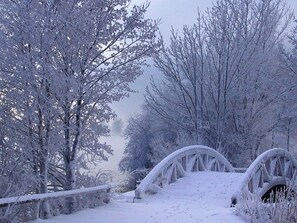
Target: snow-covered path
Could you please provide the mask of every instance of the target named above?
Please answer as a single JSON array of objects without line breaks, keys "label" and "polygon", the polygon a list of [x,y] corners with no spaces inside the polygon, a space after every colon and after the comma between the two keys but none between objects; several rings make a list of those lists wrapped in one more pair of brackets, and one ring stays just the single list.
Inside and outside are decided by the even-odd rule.
[{"label": "snow-covered path", "polygon": [[234,214],[234,208],[230,208],[231,197],[236,188],[238,182],[242,174],[241,173],[195,172],[193,173],[187,173],[187,176],[168,186],[157,194],[148,196],[141,200],[136,200],[135,204],[132,201],[134,193],[130,192],[117,197],[109,204],[93,209],[84,210],[68,216],[60,216],[47,220],[38,220],[33,222],[52,223],[97,223],[101,222],[106,223],[181,223],[228,223],[244,222]]}]

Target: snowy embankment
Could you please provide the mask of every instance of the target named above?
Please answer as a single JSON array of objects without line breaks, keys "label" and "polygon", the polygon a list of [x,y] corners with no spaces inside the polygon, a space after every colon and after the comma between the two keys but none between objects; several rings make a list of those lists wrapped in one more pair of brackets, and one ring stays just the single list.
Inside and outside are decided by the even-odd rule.
[{"label": "snowy embankment", "polygon": [[66,216],[61,215],[47,220],[39,220],[33,222],[35,223],[79,223],[83,222],[92,223],[158,223],[178,223],[182,222],[189,223],[232,223],[243,222],[234,212],[235,208],[230,208],[231,196],[237,188],[238,182],[243,173],[202,172],[195,172],[189,173],[183,178],[174,183],[169,185],[157,194],[153,195],[147,195],[144,199],[138,200],[133,203],[134,192],[129,192],[115,197],[109,204],[92,209],[85,210]]}]

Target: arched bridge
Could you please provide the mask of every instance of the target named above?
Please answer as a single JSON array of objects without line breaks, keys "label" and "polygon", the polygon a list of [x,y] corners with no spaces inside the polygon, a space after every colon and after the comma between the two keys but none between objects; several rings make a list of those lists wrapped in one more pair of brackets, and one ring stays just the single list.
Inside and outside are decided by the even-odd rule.
[{"label": "arched bridge", "polygon": [[165,186],[174,182],[179,178],[184,177],[186,172],[208,171],[227,172],[234,172],[234,169],[227,159],[219,153],[213,149],[205,146],[197,145],[185,147],[176,151],[169,155],[165,158],[149,172],[149,174],[144,178],[135,191],[135,198],[140,199],[146,193],[155,193],[159,190]]},{"label": "arched bridge", "polygon": [[[140,199],[146,194],[155,194],[167,185],[173,183],[178,179],[184,177],[189,172],[211,171],[220,172],[235,172],[235,170],[225,157],[213,149],[205,146],[197,145],[185,147],[174,152],[165,158],[151,170],[149,174],[144,178],[135,191],[135,198]],[[237,180],[232,183],[236,184],[234,194],[230,194],[231,205],[235,205],[242,197],[254,194],[261,199],[270,189],[279,185],[287,185],[292,184],[296,176],[297,162],[291,154],[285,150],[281,149],[270,149],[259,156],[243,174],[239,174]]]}]

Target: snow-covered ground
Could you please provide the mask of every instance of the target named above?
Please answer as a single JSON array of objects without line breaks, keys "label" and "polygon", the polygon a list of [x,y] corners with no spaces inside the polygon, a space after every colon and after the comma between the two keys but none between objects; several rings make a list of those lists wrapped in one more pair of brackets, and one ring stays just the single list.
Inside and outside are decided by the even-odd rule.
[{"label": "snow-covered ground", "polygon": [[189,173],[183,178],[174,183],[169,185],[157,194],[153,195],[147,195],[143,200],[138,200],[134,203],[132,202],[134,194],[133,192],[129,192],[122,195],[115,196],[113,200],[109,204],[93,209],[84,210],[67,216],[62,215],[46,220],[38,220],[33,223],[99,223],[177,223],[233,223],[242,222],[244,221],[234,214],[234,208],[230,208],[231,197],[236,189],[242,175],[241,173],[196,172],[194,173]]}]

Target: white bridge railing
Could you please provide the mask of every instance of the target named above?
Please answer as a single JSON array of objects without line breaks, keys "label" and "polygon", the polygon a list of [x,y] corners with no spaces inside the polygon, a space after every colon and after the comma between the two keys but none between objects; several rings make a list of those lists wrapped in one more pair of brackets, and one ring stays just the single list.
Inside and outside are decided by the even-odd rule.
[{"label": "white bridge railing", "polygon": [[275,186],[280,185],[289,185],[295,180],[297,171],[297,163],[295,159],[288,151],[281,149],[271,149],[263,153],[252,163],[243,176],[239,185],[237,192],[233,195],[231,199],[232,205],[235,205],[243,196],[247,197],[253,194],[260,198],[268,191]]},{"label": "white bridge railing", "polygon": [[74,190],[54,192],[50,193],[42,194],[33,194],[14,197],[0,198],[0,221],[10,222],[11,216],[15,213],[21,215],[22,220],[18,220],[18,216],[14,216],[12,217],[17,218],[17,222],[21,221],[25,221],[32,220],[39,218],[39,207],[40,203],[44,201],[48,201],[52,203],[50,211],[52,215],[57,215],[63,212],[63,201],[60,199],[71,197],[76,197],[79,204],[80,209],[90,207],[94,207],[99,205],[103,203],[108,203],[110,199],[110,195],[111,189],[116,185],[111,184],[107,185],[102,185],[94,187],[84,188]]},{"label": "white bridge railing", "polygon": [[205,146],[197,145],[182,148],[176,151],[169,155],[165,158],[149,172],[149,174],[144,178],[135,191],[135,199],[141,199],[144,193],[156,193],[158,190],[184,176],[186,172],[206,171],[229,172],[234,172],[234,169],[227,159],[215,150]]}]

